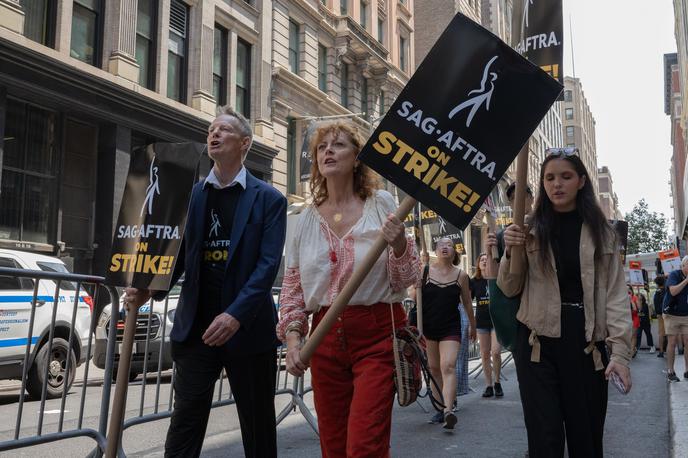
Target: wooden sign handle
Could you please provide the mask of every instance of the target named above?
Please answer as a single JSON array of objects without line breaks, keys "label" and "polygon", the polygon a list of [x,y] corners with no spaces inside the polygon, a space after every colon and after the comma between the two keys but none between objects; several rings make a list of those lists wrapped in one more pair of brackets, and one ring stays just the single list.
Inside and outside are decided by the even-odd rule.
[{"label": "wooden sign handle", "polygon": [[[517,158],[517,174],[514,199],[514,223],[523,229],[524,228],[525,206],[528,173],[529,139],[521,149]],[[525,246],[516,246],[511,248],[511,258],[510,271],[513,275],[522,273],[525,267],[522,261],[522,254]]]},{"label": "wooden sign handle", "polygon": [[[383,252],[389,246],[380,233],[369,251],[361,262],[354,271],[348,281],[330,306],[327,312],[304,345],[300,352],[300,357],[301,361],[307,364],[310,360],[315,350],[335,323],[335,322],[344,310],[348,303]],[[407,196],[400,204],[395,214],[402,222],[417,202],[414,198]]]}]

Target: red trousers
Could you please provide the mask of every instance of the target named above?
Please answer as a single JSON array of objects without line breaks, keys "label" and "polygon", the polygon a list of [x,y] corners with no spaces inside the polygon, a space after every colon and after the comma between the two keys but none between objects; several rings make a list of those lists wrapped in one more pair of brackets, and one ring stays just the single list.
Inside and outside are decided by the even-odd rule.
[{"label": "red trousers", "polygon": [[[394,363],[392,348],[392,318],[389,304],[380,303],[370,306],[348,306],[311,358],[312,385],[317,414],[322,456],[326,458],[389,458],[392,408],[395,392],[393,379]],[[406,326],[406,316],[401,304],[394,304],[394,323],[396,327]],[[323,308],[314,316],[313,329],[317,326],[328,308]]]}]

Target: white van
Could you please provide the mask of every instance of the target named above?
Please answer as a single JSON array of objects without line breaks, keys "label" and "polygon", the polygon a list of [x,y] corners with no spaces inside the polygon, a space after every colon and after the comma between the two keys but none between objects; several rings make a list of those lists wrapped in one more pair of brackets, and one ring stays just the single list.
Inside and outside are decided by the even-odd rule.
[{"label": "white van", "polygon": [[[61,397],[66,382],[68,391],[73,381],[77,366],[85,361],[93,306],[92,298],[83,289],[79,292],[71,346],[68,342],[74,307],[76,283],[61,281],[56,310],[55,303],[56,282],[49,280],[40,280],[38,288],[29,359],[29,367],[26,388],[31,397],[40,398],[47,367],[47,398]],[[29,338],[28,333],[32,307],[34,280],[0,275],[0,379],[21,379],[23,363]],[[37,254],[5,249],[0,249],[0,267],[69,273],[63,262],[57,258]],[[48,339],[53,312],[55,312],[55,327],[52,348],[49,353]],[[67,360],[71,358],[69,380],[65,380]]]}]

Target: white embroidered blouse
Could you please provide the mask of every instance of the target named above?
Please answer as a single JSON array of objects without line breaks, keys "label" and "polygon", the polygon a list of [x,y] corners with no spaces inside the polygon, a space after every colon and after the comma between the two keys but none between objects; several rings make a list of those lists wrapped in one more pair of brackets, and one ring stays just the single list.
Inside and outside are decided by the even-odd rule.
[{"label": "white embroidered blouse", "polygon": [[[329,306],[346,283],[357,265],[371,248],[389,214],[397,210],[392,194],[379,189],[375,194],[366,200],[361,218],[341,239],[333,232],[314,206],[310,205],[302,212],[292,240],[288,241],[286,257],[286,268],[280,298],[280,320],[277,326],[278,337],[284,342],[287,331],[298,330],[303,336],[308,333],[308,314],[318,311],[321,306]],[[351,299],[349,304],[362,305],[372,305],[380,302],[389,303],[402,301],[406,295],[405,288],[417,283],[420,267],[419,260],[413,240],[407,238],[407,246],[403,256],[396,258],[391,246],[382,254]]]}]

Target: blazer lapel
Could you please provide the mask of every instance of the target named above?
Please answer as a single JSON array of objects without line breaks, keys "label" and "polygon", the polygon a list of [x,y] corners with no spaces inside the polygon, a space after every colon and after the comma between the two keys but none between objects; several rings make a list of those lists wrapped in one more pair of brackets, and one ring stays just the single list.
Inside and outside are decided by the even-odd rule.
[{"label": "blazer lapel", "polygon": [[247,170],[246,188],[240,195],[234,219],[231,233],[230,248],[227,263],[228,267],[236,250],[236,247],[244,231],[256,197],[258,187],[255,182],[256,179]]},{"label": "blazer lapel", "polygon": [[205,236],[204,232],[205,228],[205,218],[208,194],[208,191],[205,189],[203,184],[197,188],[197,193],[195,197],[196,201],[192,207],[192,211],[189,216],[191,224],[196,227],[191,228],[185,236],[192,236],[194,239],[189,240],[193,247],[197,247],[203,240]]}]

